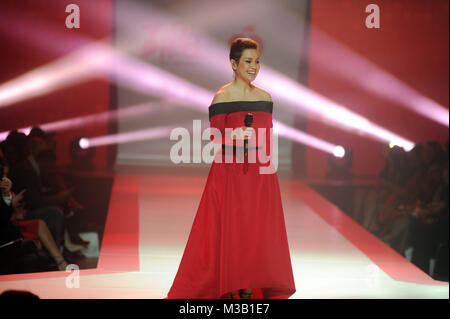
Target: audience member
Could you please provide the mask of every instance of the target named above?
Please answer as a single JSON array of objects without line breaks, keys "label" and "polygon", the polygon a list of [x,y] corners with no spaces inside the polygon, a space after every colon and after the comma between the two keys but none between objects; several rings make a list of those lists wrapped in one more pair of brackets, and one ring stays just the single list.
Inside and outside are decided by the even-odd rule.
[{"label": "audience member", "polygon": [[[20,255],[20,246],[31,247],[39,253],[45,249],[54,260],[59,269],[65,269],[67,263],[61,253],[64,246],[64,254],[69,257],[85,257],[79,252],[89,245],[77,235],[81,228],[75,229],[77,233],[73,236],[69,235],[67,231],[76,222],[76,218],[67,219],[85,208],[71,194],[73,190],[67,187],[56,169],[55,144],[52,135],[35,126],[28,135],[15,130],[10,132],[5,140],[0,143],[0,157],[5,164],[6,174],[0,178],[2,190],[11,194],[0,199],[2,211],[0,246],[7,244],[7,248],[1,250],[2,257],[7,256],[16,260]],[[13,266],[17,269],[17,265]]]},{"label": "audience member", "polygon": [[[386,164],[380,175],[381,185],[377,192],[375,208],[376,223],[364,225],[403,255],[408,248],[412,248],[412,262],[426,272],[431,273],[429,260],[439,258],[437,267],[441,278],[448,278],[448,236],[449,224],[448,220],[449,210],[448,200],[449,194],[448,183],[449,160],[448,139],[444,151],[439,143],[433,141],[417,145],[409,152],[393,148],[386,157]],[[446,275],[443,270],[446,266]]]},{"label": "audience member", "polygon": [[17,195],[11,191],[12,187],[12,182],[7,177],[8,171],[8,167],[3,159],[2,159],[3,174],[0,184],[1,193],[2,197],[1,202],[1,221],[2,235],[1,242],[7,243],[19,242],[21,237],[35,240],[38,248],[42,249],[41,243],[42,244],[56,263],[58,269],[62,270],[66,269],[67,264],[57,246],[46,224],[43,220],[39,219],[23,220],[23,211],[17,212],[17,208],[23,207],[22,204],[25,190],[23,190]]}]

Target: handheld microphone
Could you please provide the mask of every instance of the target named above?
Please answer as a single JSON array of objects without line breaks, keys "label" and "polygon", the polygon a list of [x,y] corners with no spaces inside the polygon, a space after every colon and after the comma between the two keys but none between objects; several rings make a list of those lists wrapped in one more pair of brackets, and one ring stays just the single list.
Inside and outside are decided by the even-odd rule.
[{"label": "handheld microphone", "polygon": [[[251,113],[247,113],[246,117],[245,115],[244,123],[245,127],[252,127],[253,121],[253,114]],[[247,156],[248,152],[248,139],[245,139],[244,142],[244,156]]]}]

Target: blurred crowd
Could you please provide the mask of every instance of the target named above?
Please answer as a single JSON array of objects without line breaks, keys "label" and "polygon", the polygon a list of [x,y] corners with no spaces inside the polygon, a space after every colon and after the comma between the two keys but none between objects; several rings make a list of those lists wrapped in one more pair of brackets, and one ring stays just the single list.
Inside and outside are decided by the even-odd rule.
[{"label": "blurred crowd", "polygon": [[405,152],[401,147],[383,148],[381,154],[385,161],[385,166],[379,175],[380,184],[376,190],[372,190],[365,195],[363,204],[354,214],[359,223],[380,238],[398,252],[406,257],[425,272],[440,280],[448,281],[449,227],[449,144],[448,139],[443,148],[440,143],[433,141],[422,144],[417,144],[411,151]]},{"label": "blurred crowd", "polygon": [[56,270],[65,270],[71,259],[78,259],[83,257],[82,251],[87,248],[89,242],[84,241],[79,235],[82,229],[80,218],[84,211],[83,205],[76,200],[73,195],[74,187],[68,187],[58,170],[55,149],[56,144],[53,136],[34,126],[28,135],[15,131],[11,131],[5,140],[0,143],[0,188],[1,192],[0,205],[0,274]]}]

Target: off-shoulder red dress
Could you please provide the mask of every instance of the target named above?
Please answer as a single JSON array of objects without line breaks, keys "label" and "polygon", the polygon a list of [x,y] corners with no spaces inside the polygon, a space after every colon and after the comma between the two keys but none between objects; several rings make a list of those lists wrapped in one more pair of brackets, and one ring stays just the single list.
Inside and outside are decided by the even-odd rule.
[{"label": "off-shoulder red dress", "polygon": [[[295,288],[278,178],[273,160],[265,163],[269,158],[259,155],[273,156],[270,140],[272,136],[272,116],[273,102],[265,101],[235,101],[212,104],[209,108],[210,126],[219,130],[223,138],[211,137],[215,143],[221,144],[212,163],[206,183],[180,264],[167,298],[172,299],[214,299],[223,298],[231,292],[239,289],[250,288],[259,290],[262,298],[288,298],[295,292]],[[243,140],[232,140],[228,133],[231,129],[243,126],[246,113],[252,113],[254,133],[248,144],[248,155],[242,160]]]}]

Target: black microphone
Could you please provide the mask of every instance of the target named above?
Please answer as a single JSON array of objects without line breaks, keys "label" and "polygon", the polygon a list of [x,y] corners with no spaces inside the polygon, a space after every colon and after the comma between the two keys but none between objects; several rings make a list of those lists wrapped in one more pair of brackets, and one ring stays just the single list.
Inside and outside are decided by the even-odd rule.
[{"label": "black microphone", "polygon": [[[247,113],[246,117],[245,115],[244,123],[245,127],[252,127],[253,121],[253,114],[251,113]],[[248,152],[248,138],[244,140],[244,156],[247,156]]]}]

